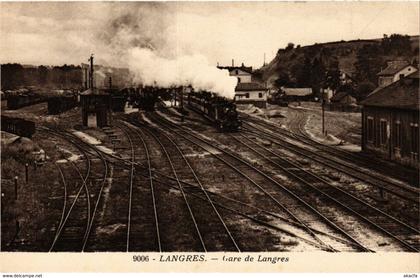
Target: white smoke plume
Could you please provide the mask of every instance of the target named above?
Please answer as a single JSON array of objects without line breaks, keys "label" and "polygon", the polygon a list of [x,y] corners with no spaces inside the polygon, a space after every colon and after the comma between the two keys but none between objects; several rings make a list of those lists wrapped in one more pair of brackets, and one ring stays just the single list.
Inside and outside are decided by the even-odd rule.
[{"label": "white smoke plume", "polygon": [[151,85],[156,84],[159,86],[165,87],[185,85],[190,85],[197,90],[204,90],[218,93],[218,94],[228,98],[233,98],[236,79],[230,76],[228,70],[220,70],[216,67],[209,64],[207,60],[204,56],[198,54],[192,55],[184,55],[171,59],[158,56],[156,52],[145,48],[133,48],[128,51],[129,63],[129,69],[134,75],[134,81],[146,85]]},{"label": "white smoke plume", "polygon": [[235,86],[237,82],[236,78],[229,76],[228,70],[221,70],[209,63],[205,56],[201,55],[190,43],[186,43],[182,37],[178,37],[176,16],[181,16],[173,5],[150,4],[146,3],[139,8],[116,10],[111,13],[112,18],[108,21],[108,25],[100,35],[101,39],[109,48],[111,52],[121,60],[122,64],[127,65],[135,83],[146,85],[155,85],[163,87],[190,85],[196,90],[207,90],[228,98],[233,98]]}]

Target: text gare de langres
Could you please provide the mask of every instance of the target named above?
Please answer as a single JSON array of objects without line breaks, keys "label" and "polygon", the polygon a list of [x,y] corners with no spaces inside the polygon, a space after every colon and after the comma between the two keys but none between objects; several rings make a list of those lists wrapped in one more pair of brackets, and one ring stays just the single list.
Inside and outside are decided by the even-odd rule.
[{"label": "text gare de langres", "polygon": [[[228,262],[259,262],[270,263],[274,264],[278,262],[288,262],[290,258],[286,257],[270,257],[259,255],[255,258],[249,255],[244,258],[239,256],[223,256],[221,261]],[[159,261],[162,262],[201,262],[206,261],[205,255],[160,255]]]}]

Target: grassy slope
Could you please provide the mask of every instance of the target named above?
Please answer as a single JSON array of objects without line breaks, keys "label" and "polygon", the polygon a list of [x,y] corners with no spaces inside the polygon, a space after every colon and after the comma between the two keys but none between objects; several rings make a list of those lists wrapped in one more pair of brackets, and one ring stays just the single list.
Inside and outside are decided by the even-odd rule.
[{"label": "grassy slope", "polygon": [[[293,66],[298,63],[303,63],[304,59],[304,53],[308,52],[310,57],[320,57],[321,48],[326,49],[328,55],[323,55],[324,63],[328,65],[328,61],[331,61],[331,57],[335,56],[338,58],[340,69],[350,73],[355,71],[354,65],[356,61],[357,50],[368,44],[380,44],[381,39],[375,39],[373,40],[361,40],[345,41],[325,43],[307,46],[304,46],[298,49],[294,49],[290,51],[280,51],[270,63],[260,69],[262,72],[262,78],[265,83],[267,80],[270,85],[278,78],[277,73],[279,69],[283,69],[289,72]],[[419,41],[419,36],[412,36],[411,38],[413,50],[418,45]],[[389,60],[404,59],[404,57],[397,57],[391,56],[389,57],[384,57],[384,60]]]}]

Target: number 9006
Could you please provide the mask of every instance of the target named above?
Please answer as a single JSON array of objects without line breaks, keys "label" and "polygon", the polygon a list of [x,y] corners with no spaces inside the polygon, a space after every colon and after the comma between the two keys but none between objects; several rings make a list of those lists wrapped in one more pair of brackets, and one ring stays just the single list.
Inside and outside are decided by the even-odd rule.
[{"label": "number 9006", "polygon": [[133,262],[148,262],[149,260],[149,256],[137,255],[133,255]]}]

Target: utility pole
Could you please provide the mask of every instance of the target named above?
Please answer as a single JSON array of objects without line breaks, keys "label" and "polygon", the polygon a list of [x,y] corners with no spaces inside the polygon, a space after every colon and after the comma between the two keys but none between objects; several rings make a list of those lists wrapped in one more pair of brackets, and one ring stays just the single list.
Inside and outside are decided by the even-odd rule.
[{"label": "utility pole", "polygon": [[85,75],[84,82],[84,87],[86,91],[88,88],[88,83],[89,85],[88,80],[88,68],[86,67],[84,67],[84,77]]},{"label": "utility pole", "polygon": [[174,91],[174,106],[177,107],[177,88],[175,88]]},{"label": "utility pole", "polygon": [[27,162],[25,165],[25,181],[27,185],[29,181],[29,175],[28,171],[29,165]]},{"label": "utility pole", "polygon": [[18,200],[18,176],[15,176],[14,178],[15,196],[15,200]]},{"label": "utility pole", "polygon": [[326,134],[325,127],[325,102],[326,96],[325,91],[322,87],[321,101],[322,115],[322,134],[324,135]]},{"label": "utility pole", "polygon": [[323,97],[322,102],[322,134],[325,135],[325,109],[324,104],[325,102]]},{"label": "utility pole", "polygon": [[89,81],[89,85],[92,90],[93,88],[93,75],[94,71],[93,64],[93,54],[91,54],[90,58],[88,60],[90,63],[90,68]]}]

